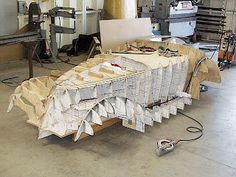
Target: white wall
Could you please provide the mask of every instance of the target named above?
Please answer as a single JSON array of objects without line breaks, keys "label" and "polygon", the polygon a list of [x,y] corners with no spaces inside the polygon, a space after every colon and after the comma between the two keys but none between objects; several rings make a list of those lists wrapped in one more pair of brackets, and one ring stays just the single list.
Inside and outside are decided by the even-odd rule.
[{"label": "white wall", "polygon": [[0,36],[5,35],[12,34],[16,32],[17,32],[18,28],[17,17],[17,1],[15,0],[0,0],[1,5],[0,6]]}]

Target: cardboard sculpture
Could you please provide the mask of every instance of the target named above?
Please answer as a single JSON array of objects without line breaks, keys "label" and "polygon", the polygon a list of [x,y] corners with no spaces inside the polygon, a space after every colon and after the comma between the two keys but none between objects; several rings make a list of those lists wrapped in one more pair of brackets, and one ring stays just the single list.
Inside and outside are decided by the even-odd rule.
[{"label": "cardboard sculpture", "polygon": [[[60,76],[57,80],[50,77],[43,77],[35,78],[24,82],[17,88],[12,96],[8,111],[12,109],[14,105],[17,106],[27,113],[28,117],[28,123],[37,126],[39,130],[39,138],[44,138],[54,134],[55,136],[64,137],[73,134],[76,142],[84,132],[89,135],[94,135],[93,125],[101,125],[108,119],[118,118],[122,120],[122,125],[141,132],[145,132],[145,125],[151,126],[156,122],[161,123],[163,118],[169,118],[171,114],[176,115],[178,109],[184,109],[184,105],[191,105],[192,98],[191,94],[185,92],[187,83],[189,81],[189,72],[194,59],[190,59],[190,55],[183,55],[180,50],[178,55],[169,57],[163,56],[157,51],[141,53],[135,53],[133,50],[132,53],[109,55],[101,55],[95,58],[90,59]],[[125,50],[125,46],[121,46],[116,50],[121,52]],[[201,66],[208,62],[213,63],[207,59],[200,63]],[[214,64],[210,65],[206,65],[206,69],[211,70],[210,66],[214,68]],[[134,43],[137,47],[145,42],[140,43]],[[149,43],[144,43],[150,46],[155,44]],[[196,75],[203,71],[197,70]],[[212,77],[203,77],[208,80]],[[196,56],[195,63],[199,60]],[[211,79],[215,82],[217,80]]]},{"label": "cardboard sculpture", "polygon": [[[189,64],[187,77],[186,79],[185,86],[184,90],[190,94],[191,94],[192,98],[195,99],[200,99],[200,85],[203,81],[207,81],[215,83],[221,83],[221,78],[220,71],[216,63],[210,58],[208,58],[204,52],[197,49],[195,49],[185,45],[176,44],[165,42],[157,42],[142,40],[137,40],[131,44],[133,45],[131,46],[136,46],[138,48],[144,46],[153,48],[158,51],[160,47],[163,48],[167,49],[176,50],[181,55],[187,56]],[[120,52],[127,51],[127,46],[128,45],[124,44],[113,49],[114,52]]]}]

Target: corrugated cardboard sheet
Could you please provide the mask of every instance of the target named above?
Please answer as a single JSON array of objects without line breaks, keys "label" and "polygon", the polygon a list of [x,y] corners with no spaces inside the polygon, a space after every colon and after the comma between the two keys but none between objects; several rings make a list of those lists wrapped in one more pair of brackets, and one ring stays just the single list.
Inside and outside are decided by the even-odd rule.
[{"label": "corrugated cardboard sheet", "polygon": [[150,18],[141,18],[137,19],[132,19],[112,20],[104,20],[100,21],[100,25],[101,37],[102,47],[104,51],[111,49],[115,49],[118,45],[122,44],[127,41],[133,41],[141,37],[143,37],[150,36],[152,33],[152,29],[151,22]]}]

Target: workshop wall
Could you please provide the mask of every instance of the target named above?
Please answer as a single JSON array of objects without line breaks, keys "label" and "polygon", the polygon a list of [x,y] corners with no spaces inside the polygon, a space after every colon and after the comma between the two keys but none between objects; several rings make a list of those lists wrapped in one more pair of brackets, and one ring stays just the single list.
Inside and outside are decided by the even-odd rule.
[{"label": "workshop wall", "polygon": [[0,13],[0,36],[5,35],[12,34],[16,32],[17,32],[18,28],[17,23],[17,6],[16,1],[12,1],[12,0],[5,1],[1,0]]},{"label": "workshop wall", "polygon": [[0,47],[0,64],[4,64],[9,63],[13,61],[19,60],[25,58],[26,54],[25,47],[21,44],[16,44],[12,45]]},{"label": "workshop wall", "polygon": [[149,7],[150,8],[155,4],[155,0],[138,0],[138,7]]},{"label": "workshop wall", "polygon": [[[17,5],[16,1],[10,0],[6,1],[1,0],[0,13],[0,36],[13,34],[17,32],[19,28],[18,29],[17,16]],[[8,63],[12,61],[21,59],[25,57],[25,51],[23,45],[19,44],[14,44],[16,45],[12,45],[1,47],[0,48],[0,64]]]}]

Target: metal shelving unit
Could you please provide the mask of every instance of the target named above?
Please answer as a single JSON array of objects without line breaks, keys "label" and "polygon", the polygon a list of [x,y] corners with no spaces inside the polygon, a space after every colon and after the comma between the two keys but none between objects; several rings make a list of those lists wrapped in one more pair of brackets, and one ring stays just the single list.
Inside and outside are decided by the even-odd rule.
[{"label": "metal shelving unit", "polygon": [[[99,21],[101,18],[102,9],[103,5],[103,1],[101,0],[52,0],[48,1],[38,0],[26,0],[26,3],[29,5],[31,1],[39,2],[42,10],[42,12],[48,12],[48,10],[56,6],[72,7],[76,9],[76,34],[71,35],[67,35],[61,34],[61,45],[63,45],[71,43],[71,41],[79,36],[79,34],[90,34],[94,33],[99,32]],[[27,24],[28,22],[28,15],[20,14],[18,16],[19,28],[21,28]],[[60,24],[67,27],[71,27],[74,25],[74,21],[72,20],[60,18],[60,21],[57,17],[56,22],[57,23],[62,23]],[[49,38],[49,32],[48,34],[49,29],[50,19],[46,17],[45,16],[43,20],[46,22],[42,24],[42,28],[46,30],[47,30],[47,38]]]},{"label": "metal shelving unit", "polygon": [[197,30],[198,34],[202,37],[203,40],[218,41],[219,41],[221,37],[225,30],[226,22],[226,15],[225,2],[224,0],[220,0],[217,4],[218,5],[214,5],[210,0],[209,2],[199,6],[198,8],[197,19]]}]

